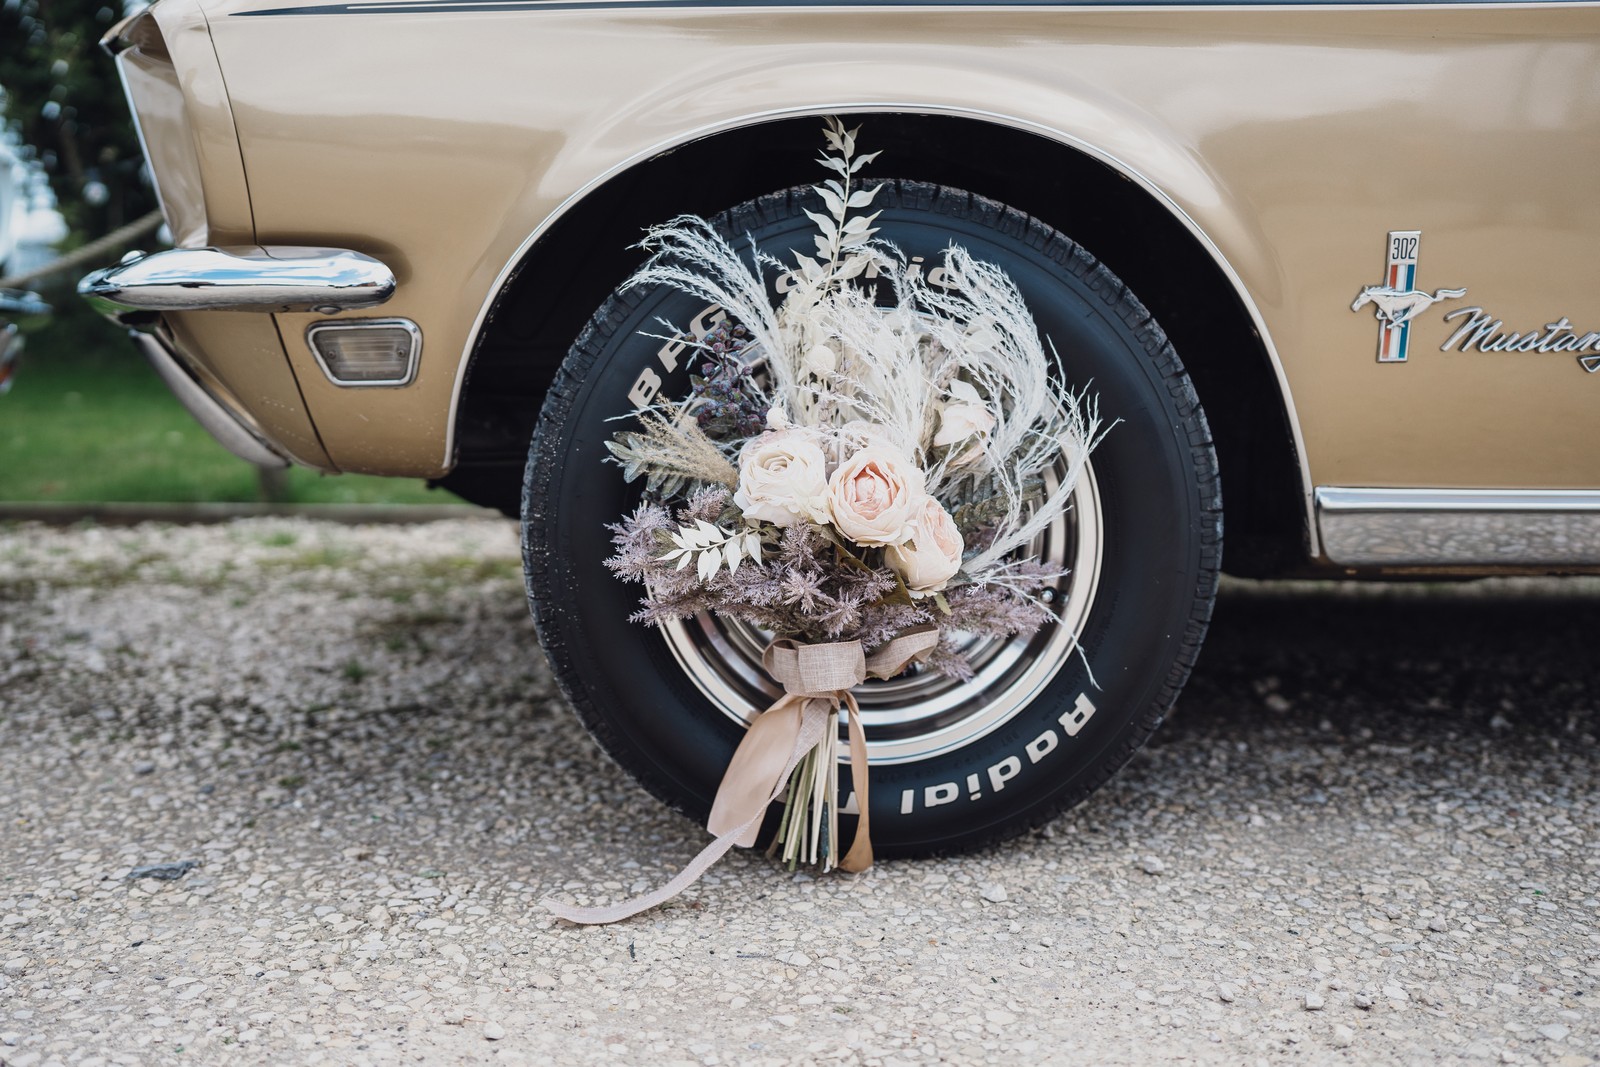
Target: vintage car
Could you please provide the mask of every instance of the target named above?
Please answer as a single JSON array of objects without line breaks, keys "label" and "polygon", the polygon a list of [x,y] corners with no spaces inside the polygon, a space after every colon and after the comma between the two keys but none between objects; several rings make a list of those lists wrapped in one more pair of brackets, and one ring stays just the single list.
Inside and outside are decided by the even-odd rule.
[{"label": "vintage car", "polygon": [[1072,511],[1037,547],[1061,566],[1057,622],[1029,638],[972,643],[975,678],[959,683],[922,670],[861,687],[879,854],[906,855],[972,847],[1033,826],[1088,794],[1132,754],[1172,707],[1206,631],[1218,575],[1381,578],[1593,571],[1600,563],[1600,13],[1592,3],[716,2],[712,0],[160,0],[109,34],[176,246],[93,274],[80,289],[131,336],[203,424],[249,462],[423,478],[523,521],[528,593],[543,645],[573,705],[608,751],[664,800],[701,817],[750,715],[775,692],[758,660],[766,634],[707,616],[654,632],[628,623],[639,593],[606,573],[607,528],[640,493],[605,462],[605,440],[641,406],[684,389],[693,353],[660,323],[702,336],[718,311],[675,290],[626,288],[645,228],[686,212],[716,218],[729,235],[780,253],[803,239],[821,117],[843,115],[878,149],[883,235],[934,270],[952,242],[1012,273],[1074,384],[1092,384],[1112,429],[1093,456]]}]

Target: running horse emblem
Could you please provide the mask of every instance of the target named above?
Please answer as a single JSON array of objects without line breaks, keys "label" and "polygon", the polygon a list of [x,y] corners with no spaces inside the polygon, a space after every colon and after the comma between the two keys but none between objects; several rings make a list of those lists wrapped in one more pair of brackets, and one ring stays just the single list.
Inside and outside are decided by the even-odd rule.
[{"label": "running horse emblem", "polygon": [[1438,289],[1432,294],[1417,290],[1402,290],[1387,286],[1369,286],[1364,288],[1350,307],[1353,312],[1370,303],[1374,304],[1376,317],[1389,327],[1397,327],[1411,320],[1435,303],[1445,299],[1459,298],[1465,295],[1466,289]]}]

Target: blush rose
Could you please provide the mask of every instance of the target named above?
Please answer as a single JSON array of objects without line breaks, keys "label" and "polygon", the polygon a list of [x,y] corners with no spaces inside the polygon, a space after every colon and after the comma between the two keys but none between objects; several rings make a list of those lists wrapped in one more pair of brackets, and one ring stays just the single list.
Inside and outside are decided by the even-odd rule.
[{"label": "blush rose", "polygon": [[913,593],[927,594],[941,591],[960,569],[964,547],[963,539],[952,518],[941,504],[931,496],[925,498],[922,506],[915,518],[912,540],[905,545],[888,547],[885,556],[886,564],[899,575]]},{"label": "blush rose", "polygon": [[912,535],[913,522],[926,498],[924,472],[897,449],[881,442],[860,448],[835,470],[828,484],[828,510],[834,526],[849,539],[862,546],[887,546],[904,544]]}]

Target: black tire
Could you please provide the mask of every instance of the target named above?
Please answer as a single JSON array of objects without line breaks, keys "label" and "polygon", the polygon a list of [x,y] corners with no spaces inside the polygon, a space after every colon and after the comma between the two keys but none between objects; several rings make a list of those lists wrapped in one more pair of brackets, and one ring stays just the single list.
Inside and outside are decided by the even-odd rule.
[{"label": "black tire", "polygon": [[[1190,671],[1209,620],[1221,553],[1221,506],[1215,454],[1198,397],[1163,331],[1119,279],[1070,239],[1021,212],[959,190],[899,180],[876,198],[881,236],[931,264],[952,241],[1008,271],[1028,299],[1040,327],[1058,349],[1070,381],[1098,393],[1102,415],[1117,422],[1093,456],[1103,534],[1098,586],[1078,639],[1087,656],[1069,655],[1043,689],[1002,724],[952,751],[871,768],[872,838],[881,857],[923,855],[977,848],[1036,826],[1085,797],[1128,760],[1164,718]],[[524,553],[529,601],[542,643],[567,697],[601,745],[658,798],[701,821],[743,728],[696,688],[659,634],[628,622],[641,588],[618,581],[602,565],[611,548],[605,527],[630,509],[639,495],[605,459],[604,442],[625,423],[610,421],[634,408],[627,396],[646,366],[655,367],[667,397],[687,393],[687,365],[669,374],[658,360],[660,319],[686,325],[704,302],[660,288],[615,294],[604,303],[572,348],[546,398],[530,452],[523,497]],[[796,188],[743,204],[716,220],[724,232],[742,242],[746,233],[772,252],[809,247],[812,224],[801,208],[819,209],[814,193]]]}]

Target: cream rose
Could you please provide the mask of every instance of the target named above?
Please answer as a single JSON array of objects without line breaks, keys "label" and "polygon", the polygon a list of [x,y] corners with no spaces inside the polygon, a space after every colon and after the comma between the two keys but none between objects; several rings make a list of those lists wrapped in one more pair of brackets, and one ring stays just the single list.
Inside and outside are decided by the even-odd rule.
[{"label": "cream rose", "polygon": [[826,456],[812,434],[796,428],[786,428],[765,433],[747,443],[741,453],[738,485],[733,500],[746,519],[788,526],[804,522],[826,523],[829,518]]},{"label": "cream rose", "polygon": [[961,566],[964,542],[952,518],[940,503],[931,496],[925,498],[921,509],[915,517],[912,540],[903,546],[891,546],[886,551],[885,562],[901,577],[911,592],[925,594],[941,591]]},{"label": "cream rose", "polygon": [[884,443],[872,443],[858,450],[835,470],[828,484],[828,510],[834,526],[846,537],[863,546],[886,546],[903,544],[911,538],[913,521],[926,498],[924,472],[900,451]]}]

